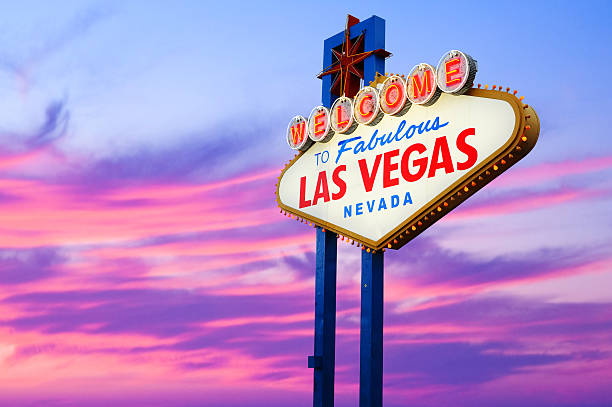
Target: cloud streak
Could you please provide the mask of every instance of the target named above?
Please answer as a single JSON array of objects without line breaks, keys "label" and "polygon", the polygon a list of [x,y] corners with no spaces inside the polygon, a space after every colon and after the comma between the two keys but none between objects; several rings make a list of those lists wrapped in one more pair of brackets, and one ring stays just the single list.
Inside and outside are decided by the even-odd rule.
[{"label": "cloud streak", "polygon": [[[100,383],[116,389],[118,376],[130,384],[129,394],[115,405],[127,405],[144,397],[140,388],[160,385],[162,397],[184,397],[186,406],[204,400],[222,400],[220,389],[233,391],[244,405],[261,406],[265,397],[253,400],[245,396],[262,385],[279,395],[278,406],[294,398],[308,405],[312,372],[305,368],[307,355],[312,353],[314,297],[314,232],[298,222],[288,222],[276,209],[272,188],[280,170],[264,166],[221,178],[201,172],[216,152],[202,149],[192,153],[180,148],[88,162],[67,155],[49,164],[58,171],[25,176],[20,170],[55,152],[54,142],[68,121],[64,104],[49,109],[46,121],[23,153],[0,153],[0,187],[4,193],[0,203],[0,285],[7,288],[0,296],[0,391],[0,401],[23,400],[24,392],[19,390],[29,371],[36,371],[42,389],[59,389],[48,398],[62,404],[70,393],[68,383],[78,383],[96,393]],[[436,231],[413,240],[409,250],[387,254],[385,322],[385,399],[393,406],[409,399],[417,404],[435,395],[442,405],[455,402],[458,392],[484,392],[501,381],[592,364],[602,375],[611,364],[612,301],[555,302],[545,296],[520,298],[520,287],[565,276],[579,276],[609,267],[612,258],[598,247],[535,247],[519,256],[513,251],[487,258],[466,253],[462,247],[444,248],[436,240]],[[526,174],[545,173],[534,190],[492,184],[493,195],[476,198],[449,215],[441,224],[449,229],[465,220],[481,220],[561,208],[566,204],[609,200],[609,193],[597,183],[574,186],[559,181],[576,175],[589,176],[608,169],[607,156],[574,164],[541,164],[521,170]],[[337,382],[339,406],[351,405],[358,373],[359,302],[358,271],[359,252],[342,245],[338,281]],[[504,386],[493,399],[499,401],[512,390]],[[186,154],[191,157],[176,166],[172,163]],[[39,378],[55,377],[52,385]],[[541,405],[556,405],[544,398]],[[172,376],[173,386],[164,387]]]}]

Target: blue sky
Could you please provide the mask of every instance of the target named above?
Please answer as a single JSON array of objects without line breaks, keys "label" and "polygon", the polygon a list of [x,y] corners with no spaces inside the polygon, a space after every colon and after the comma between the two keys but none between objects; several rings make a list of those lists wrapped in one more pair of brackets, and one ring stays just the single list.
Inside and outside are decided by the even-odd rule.
[{"label": "blue sky", "polygon": [[[26,130],[51,100],[62,100],[71,106],[71,122],[80,135],[65,141],[65,147],[102,152],[129,147],[130,143],[161,146],[222,125],[238,131],[236,116],[267,133],[265,140],[283,129],[285,118],[299,112],[307,112],[320,100],[320,82],[315,76],[321,69],[323,40],[342,29],[347,11],[345,4],[320,2],[307,7],[289,3],[181,2],[170,8],[164,2],[62,2],[61,6],[20,1],[4,12],[1,86],[5,94],[1,118],[5,128]],[[609,151],[610,143],[598,139],[593,128],[600,128],[611,101],[603,91],[606,75],[596,73],[611,62],[606,41],[610,37],[609,10],[605,3],[519,2],[470,3],[440,2],[429,6],[389,2],[379,10],[367,4],[352,4],[348,11],[363,19],[375,13],[387,20],[387,48],[395,55],[387,61],[388,72],[406,72],[423,60],[434,64],[448,48],[461,48],[479,60],[478,82],[514,87],[530,99],[556,140],[540,149],[539,158],[558,156],[572,145],[572,151],[585,155],[591,151],[589,144],[596,143]],[[589,143],[573,143],[573,133],[580,132]],[[285,153],[271,142],[273,154]]]},{"label": "blue sky", "polygon": [[[0,344],[0,404],[66,406],[126,405],[185,406],[250,406],[311,405],[312,371],[306,369],[306,356],[312,352],[314,234],[278,214],[272,189],[282,164],[293,155],[285,143],[286,124],[296,113],[305,115],[320,102],[323,40],[343,30],[347,12],[363,20],[374,14],[386,19],[387,72],[406,73],[419,62],[435,63],[448,49],[462,49],[478,60],[476,83],[511,87],[536,109],[541,121],[540,141],[527,157],[400,251],[386,253],[385,405],[610,406],[612,354],[612,255],[611,251],[612,140],[609,136],[611,99],[607,90],[612,12],[607,2],[301,2],[17,2],[4,5],[0,26]],[[359,306],[359,251],[339,245],[337,406],[354,405],[356,396]]]}]

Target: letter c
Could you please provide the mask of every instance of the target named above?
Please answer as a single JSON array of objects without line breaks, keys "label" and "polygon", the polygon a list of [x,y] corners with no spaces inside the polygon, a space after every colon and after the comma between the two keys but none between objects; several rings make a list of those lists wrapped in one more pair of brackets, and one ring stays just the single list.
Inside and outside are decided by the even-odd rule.
[{"label": "letter c", "polygon": [[372,95],[368,95],[370,94],[363,96],[359,104],[359,112],[361,116],[365,118],[366,117],[372,113],[370,112],[364,112],[363,109],[364,104],[366,100],[370,100],[372,99]]}]

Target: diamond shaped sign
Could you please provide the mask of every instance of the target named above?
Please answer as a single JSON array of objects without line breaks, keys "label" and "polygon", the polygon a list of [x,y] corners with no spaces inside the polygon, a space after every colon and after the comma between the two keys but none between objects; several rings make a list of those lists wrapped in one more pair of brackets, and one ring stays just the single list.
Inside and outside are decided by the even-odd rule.
[{"label": "diamond shaped sign", "polygon": [[374,250],[401,247],[527,154],[534,147],[539,131],[539,121],[534,110],[512,94],[502,91],[471,89],[462,95],[441,94],[438,100],[430,106],[413,104],[397,115],[380,114],[368,124],[354,124],[352,130],[341,133],[337,132],[322,142],[316,142],[296,156],[282,171],[277,187],[277,201],[282,211],[325,228]]}]

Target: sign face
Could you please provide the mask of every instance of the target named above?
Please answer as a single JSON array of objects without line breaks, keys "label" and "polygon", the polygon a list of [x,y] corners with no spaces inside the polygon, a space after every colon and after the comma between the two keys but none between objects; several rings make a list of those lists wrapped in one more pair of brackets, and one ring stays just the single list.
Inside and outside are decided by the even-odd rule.
[{"label": "sign face", "polygon": [[[277,188],[277,201],[282,210],[360,243],[374,250],[401,247],[528,153],[538,139],[539,123],[535,111],[512,94],[502,91],[470,89],[462,95],[442,92],[435,86],[441,77],[452,92],[465,86],[464,76],[469,75],[470,61],[463,55],[450,54],[442,58],[438,72],[427,63],[415,67],[404,84],[399,80],[386,81],[380,89],[365,87],[356,95],[352,108],[347,98],[339,99],[330,111],[314,108],[313,115],[320,118],[311,127],[323,132],[319,141],[306,148],[302,117],[293,118],[288,131],[288,140],[299,153],[282,172]],[[413,105],[395,103],[399,99]]]}]

